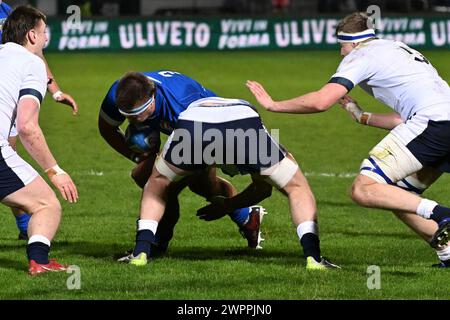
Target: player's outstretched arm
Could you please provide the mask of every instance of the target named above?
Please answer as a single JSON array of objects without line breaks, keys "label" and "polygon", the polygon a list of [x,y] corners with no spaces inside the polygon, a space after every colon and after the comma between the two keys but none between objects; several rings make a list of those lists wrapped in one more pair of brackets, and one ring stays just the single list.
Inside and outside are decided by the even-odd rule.
[{"label": "player's outstretched arm", "polygon": [[346,95],[338,102],[350,115],[355,121],[361,124],[384,129],[390,130],[398,125],[403,122],[399,114],[395,112],[388,113],[384,114],[378,114],[366,112],[362,109],[354,99]]},{"label": "player's outstretched arm", "polygon": [[198,210],[197,215],[201,219],[208,221],[216,220],[237,209],[242,208],[249,207],[257,204],[270,196],[272,192],[272,186],[262,180],[254,178],[252,182],[248,187],[238,194],[229,198],[218,196],[211,199],[212,203]]},{"label": "player's outstretched arm", "polygon": [[48,175],[52,183],[57,187],[64,199],[72,203],[77,201],[78,197],[77,188],[68,174],[59,167],[48,146],[38,122],[39,110],[39,104],[34,98],[23,98],[18,102],[17,113],[17,130],[22,143],[29,154]]},{"label": "player's outstretched arm", "polygon": [[303,114],[312,113],[316,113],[325,111],[335,104],[341,98],[347,93],[347,88],[339,84],[333,83],[329,83],[317,91],[311,92],[301,96],[292,99],[281,101],[274,101],[261,84],[255,81],[248,80],[246,85],[258,101],[266,110],[274,112],[293,113],[299,113]]},{"label": "player's outstretched arm", "polygon": [[45,63],[48,81],[47,90],[51,93],[54,100],[59,103],[65,104],[72,108],[72,111],[73,115],[77,115],[78,111],[78,106],[76,102],[72,97],[72,96],[66,93],[62,92],[58,84],[55,79],[51,70],[45,58],[42,53],[39,55]]}]

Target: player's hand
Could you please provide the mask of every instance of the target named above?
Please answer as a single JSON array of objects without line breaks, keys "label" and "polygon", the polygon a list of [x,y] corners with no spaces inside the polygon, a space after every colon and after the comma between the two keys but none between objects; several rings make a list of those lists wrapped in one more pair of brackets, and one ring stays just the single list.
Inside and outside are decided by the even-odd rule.
[{"label": "player's hand", "polygon": [[356,122],[360,122],[361,117],[364,111],[362,110],[354,99],[347,95],[344,96],[344,97],[339,100],[339,103],[343,109],[345,109]]},{"label": "player's hand", "polygon": [[78,194],[77,189],[70,176],[66,173],[62,174],[49,175],[50,180],[55,187],[59,190],[64,200],[68,201],[71,203],[77,202],[78,196]]},{"label": "player's hand", "polygon": [[197,216],[201,219],[207,221],[211,221],[219,219],[226,215],[227,215],[233,211],[229,209],[227,205],[227,198],[222,196],[217,196],[210,199],[212,203],[204,207],[197,210]]},{"label": "player's hand", "polygon": [[146,159],[140,162],[133,168],[131,172],[131,176],[135,182],[140,188],[144,188],[145,184],[147,183],[152,172],[152,171],[156,157],[155,153],[153,156],[149,157]]},{"label": "player's hand", "polygon": [[247,80],[246,85],[249,90],[250,90],[257,100],[259,104],[267,110],[270,111],[274,111],[275,102],[273,100],[261,84],[255,81]]},{"label": "player's hand", "polygon": [[153,154],[154,153],[148,152],[144,153],[133,153],[131,157],[131,160],[137,164],[139,164],[144,161],[150,158]]},{"label": "player's hand", "polygon": [[55,100],[59,103],[65,104],[71,107],[73,115],[77,115],[78,111],[78,107],[76,102],[75,101],[70,95],[65,93],[61,93]]}]

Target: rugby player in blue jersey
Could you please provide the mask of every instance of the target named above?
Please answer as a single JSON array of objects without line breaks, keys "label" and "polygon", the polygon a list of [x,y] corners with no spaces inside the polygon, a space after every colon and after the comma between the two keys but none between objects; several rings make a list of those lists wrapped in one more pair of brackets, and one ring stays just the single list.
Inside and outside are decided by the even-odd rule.
[{"label": "rugby player in blue jersey", "polygon": [[[131,175],[137,184],[143,189],[149,178],[160,146],[159,132],[169,135],[175,127],[180,113],[186,110],[189,104],[201,98],[217,96],[213,92],[205,88],[196,81],[180,73],[165,70],[160,71],[139,73],[135,72],[128,73],[112,85],[101,105],[98,123],[101,135],[112,148],[125,157],[136,163]],[[235,188],[227,181],[217,176],[215,169],[211,169],[172,185],[169,194],[168,204],[164,218],[160,223],[153,246],[160,252],[165,252],[172,237],[174,227],[179,217],[179,211],[178,194],[187,186],[194,192],[208,199],[218,196],[230,197],[236,194]],[[250,248],[261,248],[260,223],[265,212],[263,208],[258,206],[253,206],[234,210],[229,214],[231,218],[238,226],[241,233],[246,239]],[[155,129],[150,141],[151,149],[144,153],[138,153],[130,147],[120,126],[127,119],[131,124],[136,123],[150,126]],[[217,213],[213,216],[201,216],[205,220],[213,220],[228,213]],[[149,92],[154,92],[150,100],[148,98]],[[138,225],[138,230],[144,226]]]},{"label": "rugby player in blue jersey", "polygon": [[[78,111],[78,107],[74,99],[68,94],[61,91],[42,53],[42,52],[36,54],[42,58],[46,66],[48,81],[47,89],[52,95],[54,100],[60,103],[65,104],[71,107],[74,115],[76,115]],[[24,240],[28,239],[28,224],[30,219],[30,215],[17,209],[12,209],[13,213],[15,217],[17,226],[19,230],[19,240]],[[2,27],[7,18],[12,11],[11,7],[5,3],[1,0],[0,1],[0,43],[2,43]],[[14,125],[11,131],[9,140],[9,144],[15,149],[16,149],[17,132]]]},{"label": "rugby player in blue jersey", "polygon": [[[295,160],[268,132],[255,108],[246,101],[238,99],[228,99],[216,97],[205,97],[191,103],[179,116],[175,128],[157,158],[150,178],[143,189],[135,248],[127,261],[133,266],[145,266],[154,253],[151,245],[159,231],[159,224],[165,217],[169,203],[169,194],[173,185],[203,173],[208,174],[212,168],[219,168],[228,175],[251,175],[252,182],[241,193],[231,196],[210,198],[211,204],[198,210],[198,216],[216,216],[219,212],[232,212],[239,208],[253,205],[269,197],[274,186],[288,197],[291,215],[306,261],[306,269],[311,270],[324,270],[341,268],[322,257],[318,229],[316,202],[308,183]],[[154,102],[158,97],[158,89],[150,88],[142,93],[142,97],[132,105],[128,103],[120,104],[120,111],[125,114],[145,115],[159,114]],[[119,91],[123,81],[119,85]]]}]

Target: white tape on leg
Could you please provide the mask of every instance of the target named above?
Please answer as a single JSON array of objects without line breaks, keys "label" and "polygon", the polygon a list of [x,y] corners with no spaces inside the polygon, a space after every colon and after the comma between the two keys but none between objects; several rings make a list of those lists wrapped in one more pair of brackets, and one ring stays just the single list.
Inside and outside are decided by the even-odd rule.
[{"label": "white tape on leg", "polygon": [[168,178],[171,182],[180,180],[183,176],[178,174],[171,169],[166,162],[161,156],[158,156],[156,162],[155,161],[155,166],[159,173],[163,175]]},{"label": "white tape on leg", "polygon": [[293,161],[286,156],[283,160],[271,167],[261,172],[261,176],[265,177],[265,180],[276,188],[281,189],[285,187],[294,176],[298,169],[298,165]]}]

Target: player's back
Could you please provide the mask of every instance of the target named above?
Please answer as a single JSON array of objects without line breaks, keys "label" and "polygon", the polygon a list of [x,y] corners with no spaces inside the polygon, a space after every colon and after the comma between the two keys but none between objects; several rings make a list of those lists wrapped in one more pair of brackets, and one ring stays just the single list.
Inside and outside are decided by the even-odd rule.
[{"label": "player's back", "polygon": [[215,93],[205,88],[199,83],[193,79],[180,73],[171,71],[156,71],[143,73],[148,77],[155,82],[157,88],[156,93],[156,109],[154,114],[152,117],[157,118],[171,126],[174,127],[178,119],[179,114],[184,111],[193,102],[203,98],[216,96]]},{"label": "player's back", "polygon": [[375,96],[379,100],[393,108],[402,115],[404,120],[416,112],[424,108],[434,105],[450,102],[450,89],[447,83],[441,78],[436,70],[428,60],[420,53],[401,42],[395,41],[378,39],[360,45],[355,51],[355,59],[363,58],[367,63],[367,69],[368,80],[361,83],[361,87]]},{"label": "player's back", "polygon": [[23,87],[25,82],[31,88],[37,87],[32,82],[37,81],[30,75],[36,68],[40,76],[45,70],[45,66],[43,62],[40,58],[33,54],[23,47],[14,43],[10,42],[0,46],[0,134],[0,139],[7,139],[19,97],[21,95],[28,94],[22,90],[34,90]]},{"label": "player's back", "polygon": [[177,109],[178,105],[180,108],[180,112],[185,110],[189,104],[196,100],[207,97],[216,96],[213,92],[205,88],[199,83],[193,79],[180,73],[171,71],[144,72],[144,74],[154,81],[163,93],[165,98],[173,108],[171,109]]}]

